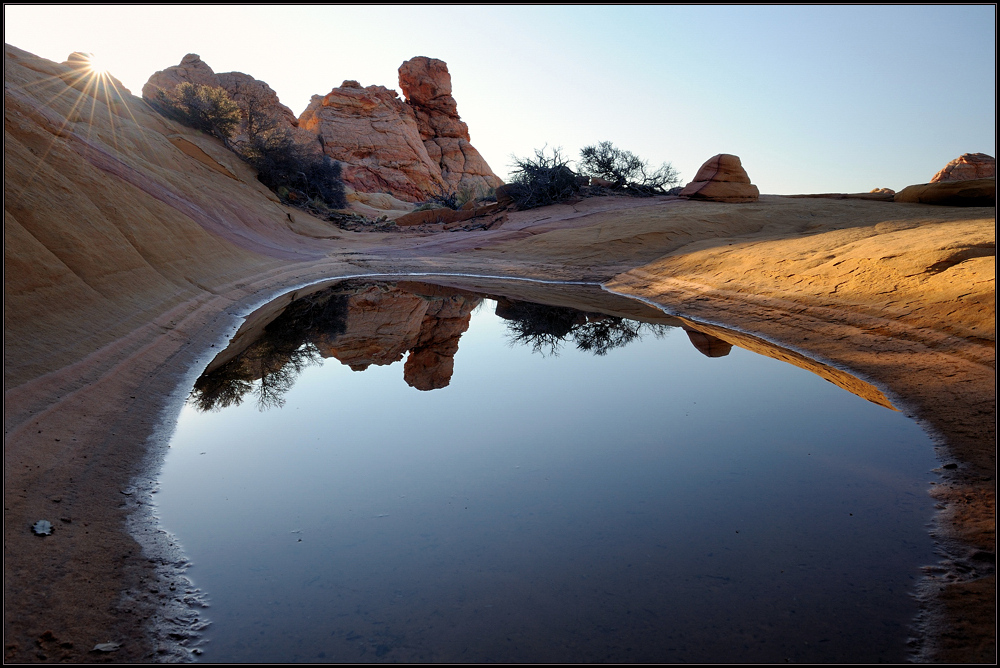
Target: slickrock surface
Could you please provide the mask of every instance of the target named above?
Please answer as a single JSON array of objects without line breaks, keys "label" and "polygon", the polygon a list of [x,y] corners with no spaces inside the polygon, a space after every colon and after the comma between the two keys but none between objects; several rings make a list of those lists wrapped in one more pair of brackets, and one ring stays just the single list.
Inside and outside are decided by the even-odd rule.
[{"label": "slickrock surface", "polygon": [[982,153],[966,153],[951,161],[931,178],[931,183],[972,180],[987,178],[995,178],[995,157]]},{"label": "slickrock surface", "polygon": [[[662,197],[643,199],[604,197],[507,215],[497,227],[475,232],[368,234],[346,232],[279,203],[222,144],[164,119],[128,93],[107,98],[74,68],[45,61],[8,45],[5,60],[5,420],[4,549],[5,659],[14,662],[183,659],[187,651],[167,635],[187,592],[169,590],[171,561],[144,553],[125,523],[150,500],[139,483],[155,472],[163,443],[189,384],[243,316],[268,299],[311,281],[355,274],[434,271],[609,282],[609,288],[663,305],[694,330],[734,345],[784,354],[789,362],[818,371],[838,366],[879,385],[893,403],[941,436],[936,537],[946,557],[922,582],[921,658],[942,661],[995,661],[995,209],[840,199],[762,197],[754,203],[729,204]],[[33,536],[29,527],[40,518],[54,522],[53,536]],[[117,652],[95,655],[94,645],[120,642]],[[566,306],[594,310],[568,293]]]}]

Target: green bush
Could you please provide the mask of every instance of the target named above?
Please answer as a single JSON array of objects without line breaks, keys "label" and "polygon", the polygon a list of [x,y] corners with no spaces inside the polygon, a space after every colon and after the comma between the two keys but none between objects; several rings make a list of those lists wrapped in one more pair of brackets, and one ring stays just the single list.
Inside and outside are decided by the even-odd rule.
[{"label": "green bush", "polygon": [[568,162],[561,156],[560,149],[554,149],[552,157],[547,157],[544,148],[540,150],[536,149],[534,158],[521,158],[513,157],[514,163],[508,184],[504,188],[505,193],[511,198],[518,209],[529,209],[552,204],[565,200],[580,190],[577,175],[568,166]]},{"label": "green bush", "polygon": [[600,178],[611,182],[614,189],[621,189],[636,196],[646,196],[665,193],[668,188],[676,185],[680,182],[679,174],[670,163],[665,163],[655,170],[645,161],[629,151],[617,148],[610,142],[605,141],[593,146],[586,146],[581,151],[580,172],[589,176]]},{"label": "green bush", "polygon": [[229,146],[229,141],[241,123],[240,108],[223,88],[185,82],[180,84],[170,93],[160,90],[157,94],[157,105],[164,114],[185,125],[213,135],[222,140]]}]

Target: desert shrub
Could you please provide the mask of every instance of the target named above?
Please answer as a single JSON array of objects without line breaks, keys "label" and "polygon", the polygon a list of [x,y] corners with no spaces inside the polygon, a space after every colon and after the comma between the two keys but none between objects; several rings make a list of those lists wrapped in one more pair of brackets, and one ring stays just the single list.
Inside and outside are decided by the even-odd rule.
[{"label": "desert shrub", "polygon": [[341,164],[320,153],[311,151],[295,141],[290,131],[280,128],[260,133],[240,146],[238,152],[245,161],[257,170],[259,181],[278,193],[284,190],[287,194],[283,199],[304,203],[317,198],[333,209],[341,209],[347,206],[344,188],[341,178]]},{"label": "desert shrub", "polygon": [[534,158],[520,158],[513,156],[513,168],[505,190],[518,209],[529,209],[556,203],[566,199],[579,190],[577,175],[568,167],[568,161],[561,156],[560,149],[554,149],[552,157],[546,156],[544,148],[540,150],[536,149]]},{"label": "desert shrub", "polygon": [[412,212],[418,212],[443,208],[440,204],[433,202],[426,202],[414,208]]},{"label": "desert shrub", "polygon": [[622,189],[631,194],[642,196],[665,193],[666,189],[679,183],[679,174],[670,163],[665,163],[653,170],[648,163],[629,151],[617,148],[610,142],[605,141],[596,145],[584,147],[581,151],[580,169],[581,173],[610,181],[613,188]]},{"label": "desert shrub", "polygon": [[454,210],[460,209],[460,204],[458,200],[458,194],[454,192],[443,192],[431,197],[428,203],[429,204]]},{"label": "desert shrub", "polygon": [[180,84],[170,93],[160,90],[157,94],[156,106],[167,116],[185,125],[213,135],[222,140],[229,146],[229,140],[235,133],[241,122],[240,108],[230,97],[224,88],[184,82]]},{"label": "desert shrub", "polygon": [[258,410],[283,406],[284,396],[293,385],[299,374],[308,366],[321,363],[323,359],[315,342],[338,336],[346,331],[348,308],[348,297],[332,288],[302,298],[291,303],[283,312],[264,328],[258,339],[224,365],[210,372],[203,373],[195,383],[189,401],[201,411],[215,411],[231,406],[239,406],[247,394],[256,393]]},{"label": "desert shrub", "polygon": [[[288,129],[280,127],[262,91],[244,84],[236,90],[240,97],[235,102],[224,88],[184,82],[178,85],[172,92],[158,91],[154,105],[162,114],[183,124],[216,136],[258,172],[258,180],[277,193],[283,201],[325,212],[329,209],[347,208],[344,186],[341,178],[341,165],[318,151],[311,151],[296,142]],[[233,138],[238,135],[240,139],[234,143]]]},{"label": "desert shrub", "polygon": [[263,87],[242,81],[237,81],[226,88],[239,107],[241,115],[241,124],[238,132],[251,142],[260,135],[278,128],[281,123],[271,99]]}]

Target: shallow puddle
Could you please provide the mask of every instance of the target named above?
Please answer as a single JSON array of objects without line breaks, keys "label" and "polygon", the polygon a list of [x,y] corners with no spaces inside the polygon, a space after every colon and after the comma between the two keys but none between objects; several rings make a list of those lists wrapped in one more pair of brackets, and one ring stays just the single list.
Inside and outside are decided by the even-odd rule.
[{"label": "shallow puddle", "polygon": [[933,511],[927,491],[935,462],[929,438],[902,414],[848,392],[807,370],[747,351],[643,305],[590,288],[492,284],[469,287],[355,280],[301,291],[258,310],[196,385],[192,400],[183,410],[161,475],[157,506],[164,528],[176,534],[194,564],[188,574],[212,601],[204,660],[224,662],[436,661],[441,662],[856,662],[903,661],[915,605],[910,596],[921,566],[935,560],[926,525]]}]

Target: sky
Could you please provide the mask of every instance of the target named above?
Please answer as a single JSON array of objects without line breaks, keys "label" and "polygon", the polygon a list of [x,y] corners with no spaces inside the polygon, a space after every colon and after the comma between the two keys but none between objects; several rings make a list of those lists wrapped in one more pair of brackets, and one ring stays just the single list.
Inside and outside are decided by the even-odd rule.
[{"label": "sky", "polygon": [[347,79],[399,89],[397,67],[414,56],[429,56],[447,62],[460,115],[468,123],[473,144],[502,179],[509,173],[513,156],[524,157],[543,147],[559,149],[574,160],[582,147],[608,140],[655,165],[670,161],[686,184],[706,160],[719,153],[736,154],[762,193],[862,192],[926,182],[947,163],[965,152],[996,154],[996,9],[994,5],[934,6],[507,6],[425,7],[275,6],[5,6],[5,43],[60,63],[73,51],[90,52],[137,96],[151,73],[177,64],[186,53],[196,53],[217,72],[242,71],[268,83],[297,115],[315,94],[324,95]]}]

